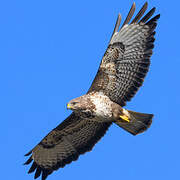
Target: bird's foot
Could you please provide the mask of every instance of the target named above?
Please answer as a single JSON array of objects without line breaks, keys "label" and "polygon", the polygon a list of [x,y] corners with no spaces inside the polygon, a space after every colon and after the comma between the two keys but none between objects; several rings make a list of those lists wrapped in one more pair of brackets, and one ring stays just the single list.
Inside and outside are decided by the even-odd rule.
[{"label": "bird's foot", "polygon": [[127,123],[131,122],[130,121],[129,117],[125,115],[120,115],[120,119],[121,117],[120,121]]}]

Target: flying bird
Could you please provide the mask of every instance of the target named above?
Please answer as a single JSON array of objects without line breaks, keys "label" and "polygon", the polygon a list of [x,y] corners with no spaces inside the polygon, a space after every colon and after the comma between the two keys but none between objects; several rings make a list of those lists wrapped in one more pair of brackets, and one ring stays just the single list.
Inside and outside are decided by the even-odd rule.
[{"label": "flying bird", "polygon": [[35,172],[34,178],[37,179],[41,174],[42,180],[44,180],[54,171],[78,159],[79,155],[92,150],[94,146],[104,135],[113,122],[114,123],[133,135],[136,135],[143,132],[148,129],[152,122],[153,114],[140,113],[128,110],[123,108],[126,104],[132,98],[143,83],[145,77],[149,69],[150,59],[154,45],[155,37],[154,39],[155,30],[160,14],[152,17],[156,8],[152,8],[145,16],[144,14],[147,9],[148,4],[146,2],[137,14],[131,22],[131,20],[135,10],[135,4],[134,2],[122,26],[120,28],[121,15],[119,14],[107,49],[101,61],[98,71],[90,88],[86,94],[72,100],[67,104],[67,108],[73,111],[69,117],[68,117],[45,137],[29,152],[24,156],[30,156],[28,160],[23,164],[27,165],[33,162],[28,172],[29,173]]}]

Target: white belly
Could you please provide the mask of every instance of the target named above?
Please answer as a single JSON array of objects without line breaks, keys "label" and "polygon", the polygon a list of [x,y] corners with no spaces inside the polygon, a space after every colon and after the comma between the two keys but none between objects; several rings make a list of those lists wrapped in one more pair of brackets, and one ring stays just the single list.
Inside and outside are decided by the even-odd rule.
[{"label": "white belly", "polygon": [[91,97],[90,95],[91,100],[94,104],[96,106],[95,115],[100,118],[107,119],[107,120],[111,118],[112,116],[112,110],[111,105],[112,103],[110,99],[102,93],[100,92],[96,93],[92,93]]}]

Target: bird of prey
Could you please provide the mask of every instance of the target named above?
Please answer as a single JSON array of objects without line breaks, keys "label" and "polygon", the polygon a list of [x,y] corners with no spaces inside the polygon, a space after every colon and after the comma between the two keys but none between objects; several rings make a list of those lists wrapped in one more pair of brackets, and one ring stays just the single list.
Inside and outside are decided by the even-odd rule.
[{"label": "bird of prey", "polygon": [[119,14],[107,49],[103,57],[94,80],[90,88],[86,94],[72,100],[67,104],[67,108],[73,110],[72,114],[42,139],[42,141],[38,144],[29,152],[24,156],[30,156],[28,160],[25,163],[26,165],[32,163],[28,173],[35,172],[34,178],[36,179],[41,175],[43,180],[54,171],[78,159],[79,155],[83,154],[88,151],[91,151],[94,146],[106,132],[113,122],[131,134],[136,135],[145,131],[151,124],[153,115],[151,114],[140,113],[124,109],[123,106],[125,106],[127,101],[130,101],[142,84],[149,68],[150,63],[150,59],[154,45],[155,37],[154,39],[156,25],[160,15],[152,16],[155,12],[155,8],[152,8],[145,16],[144,14],[147,9],[147,2],[146,2],[131,22],[131,19],[135,11],[135,4],[134,2],[122,26],[120,28],[121,15]]}]

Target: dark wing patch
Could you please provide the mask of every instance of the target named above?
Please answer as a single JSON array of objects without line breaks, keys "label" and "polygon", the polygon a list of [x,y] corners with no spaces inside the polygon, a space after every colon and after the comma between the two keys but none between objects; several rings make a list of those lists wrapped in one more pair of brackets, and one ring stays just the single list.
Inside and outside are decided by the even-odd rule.
[{"label": "dark wing patch", "polygon": [[53,171],[63,167],[67,164],[78,159],[79,155],[91,150],[97,142],[105,133],[108,128],[112,123],[100,123],[96,121],[86,119],[84,120],[79,117],[73,113],[69,117],[58,126],[54,129],[34,148],[28,153],[25,155],[27,156],[31,155],[29,159],[24,164],[29,164],[33,161],[32,165],[28,173],[36,172],[34,178],[39,177],[42,173],[42,180],[45,180],[47,176],[53,172]]},{"label": "dark wing patch", "polygon": [[[108,47],[104,55],[102,60],[97,74],[88,92],[97,91],[102,91],[106,95],[113,101],[123,106],[134,96],[140,86],[141,86],[148,71],[150,63],[150,58],[152,54],[152,50],[154,46],[154,40],[155,30],[157,23],[158,18],[159,20],[160,15],[156,15],[154,18],[150,19],[154,12],[155,12],[155,8],[153,8],[141,19],[143,15],[147,8],[147,4],[146,2],[139,12],[135,17],[130,24],[128,24],[134,12],[135,8],[135,4],[134,3],[123,25],[119,31],[118,30],[117,23]],[[117,22],[120,22],[120,16],[118,16]]]}]

